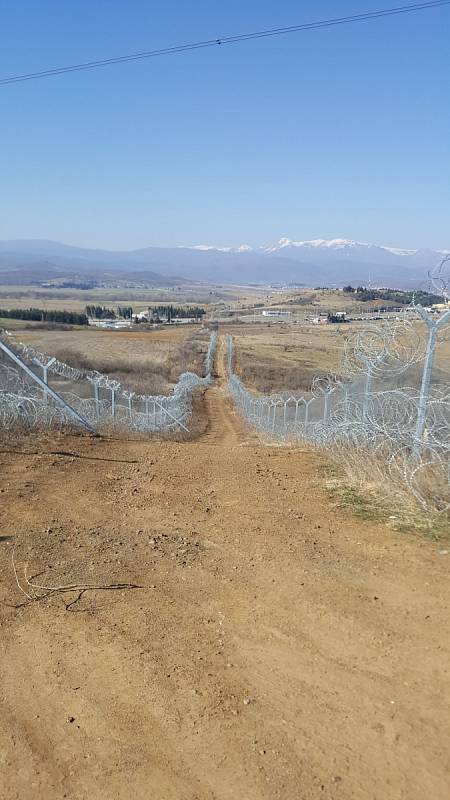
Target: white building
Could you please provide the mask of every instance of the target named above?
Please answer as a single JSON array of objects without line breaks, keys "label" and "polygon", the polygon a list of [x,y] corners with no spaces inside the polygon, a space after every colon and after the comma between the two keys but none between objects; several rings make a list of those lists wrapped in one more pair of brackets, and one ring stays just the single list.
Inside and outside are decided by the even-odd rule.
[{"label": "white building", "polygon": [[286,310],[272,310],[266,309],[262,311],[262,315],[268,317],[287,317],[291,316],[291,312]]}]

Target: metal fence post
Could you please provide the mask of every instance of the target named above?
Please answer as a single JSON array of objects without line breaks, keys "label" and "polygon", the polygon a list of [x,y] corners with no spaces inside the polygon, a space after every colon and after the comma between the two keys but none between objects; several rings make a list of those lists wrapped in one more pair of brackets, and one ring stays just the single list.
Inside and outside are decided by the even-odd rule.
[{"label": "metal fence post", "polygon": [[99,390],[98,383],[95,381],[93,382],[94,390],[95,406],[97,419],[99,416]]},{"label": "metal fence post", "polygon": [[[46,386],[48,385],[48,370],[51,365],[57,360],[53,357],[48,360],[46,364],[44,364],[36,358],[32,359],[42,370],[42,377],[43,381]],[[48,396],[47,392],[44,392],[44,400],[47,405],[48,400]]]},{"label": "metal fence post", "polygon": [[362,413],[362,418],[365,423],[367,417],[368,405],[369,401],[369,397],[372,385],[373,373],[373,365],[369,365],[367,370],[364,391]]},{"label": "metal fence post", "polygon": [[434,357],[438,330],[450,319],[450,310],[445,313],[437,322],[433,321],[423,307],[419,306],[415,308],[428,327],[428,338],[419,400],[417,417],[412,452],[413,459],[417,460],[420,456],[423,444],[428,406],[428,402],[431,382]]},{"label": "metal fence post", "polygon": [[304,420],[305,428],[306,430],[306,426],[309,424],[309,406],[312,401],[312,399],[305,401],[305,416]]},{"label": "metal fence post", "polygon": [[324,423],[328,421],[329,413],[329,399],[330,395],[333,390],[329,391],[324,391],[323,394],[324,400],[324,404],[323,421]]},{"label": "metal fence post", "polygon": [[90,423],[86,420],[70,405],[54,390],[50,387],[27,366],[17,354],[2,342],[0,340],[0,349],[35,382],[60,406],[73,418],[90,432],[94,433],[94,430]]},{"label": "metal fence post", "polygon": [[344,389],[344,421],[346,424],[348,417],[349,405],[348,398],[349,388],[348,384],[345,384]]},{"label": "metal fence post", "polygon": [[273,434],[275,430],[276,416],[277,406],[275,401],[274,406],[274,410],[272,424],[272,432]]},{"label": "metal fence post", "polygon": [[[47,387],[48,384],[48,366],[42,364],[43,380],[43,381]],[[47,406],[48,403],[48,396],[46,392],[44,392],[44,401]]]}]

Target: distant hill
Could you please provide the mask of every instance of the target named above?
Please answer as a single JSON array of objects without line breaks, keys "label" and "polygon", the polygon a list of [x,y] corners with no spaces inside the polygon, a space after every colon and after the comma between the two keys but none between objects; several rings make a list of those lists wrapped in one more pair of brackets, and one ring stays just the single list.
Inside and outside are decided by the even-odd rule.
[{"label": "distant hill", "polygon": [[90,280],[106,283],[123,282],[143,283],[154,286],[173,286],[183,284],[187,281],[175,273],[164,276],[153,269],[149,259],[134,260],[132,254],[79,248],[46,240],[18,240],[14,241],[0,241],[0,285],[35,285],[50,281],[59,283],[64,282],[80,283]]},{"label": "distant hill", "polygon": [[274,246],[254,248],[245,245],[224,248],[201,245],[190,247],[162,248],[152,247],[130,251],[113,251],[75,247],[56,242],[43,240],[17,240],[0,242],[0,283],[24,285],[49,281],[83,280],[144,282],[156,286],[176,285],[188,281],[205,281],[215,283],[294,283],[307,286],[328,285],[342,286],[348,283],[399,288],[411,288],[426,284],[428,271],[440,263],[444,253],[427,249],[409,250],[385,247],[343,239],[298,241],[282,238]]}]

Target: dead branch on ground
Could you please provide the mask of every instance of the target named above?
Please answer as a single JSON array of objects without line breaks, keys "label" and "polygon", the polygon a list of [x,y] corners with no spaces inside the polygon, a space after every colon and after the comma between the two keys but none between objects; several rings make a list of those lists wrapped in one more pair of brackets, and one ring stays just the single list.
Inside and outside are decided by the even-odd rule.
[{"label": "dead branch on ground", "polygon": [[63,594],[69,592],[78,592],[77,597],[65,605],[66,610],[70,610],[83,596],[88,591],[106,591],[143,588],[140,584],[128,583],[94,584],[84,582],[51,586],[41,585],[33,582],[28,576],[27,569],[28,565],[25,563],[24,572],[24,579],[26,586],[30,588],[33,594],[30,594],[22,585],[19,579],[13,549],[12,556],[12,565],[15,579],[18,589],[27,598],[24,602],[17,604],[7,604],[14,608],[20,608],[28,605],[34,602],[38,602],[57,594]]}]

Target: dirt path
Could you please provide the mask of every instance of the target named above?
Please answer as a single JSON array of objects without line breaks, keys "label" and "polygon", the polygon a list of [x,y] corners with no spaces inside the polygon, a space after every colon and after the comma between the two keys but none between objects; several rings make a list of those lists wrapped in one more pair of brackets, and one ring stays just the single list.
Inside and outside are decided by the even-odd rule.
[{"label": "dirt path", "polygon": [[216,361],[216,376],[215,385],[205,393],[205,413],[208,421],[205,433],[197,442],[214,444],[225,447],[235,445],[246,440],[251,436],[250,432],[245,430],[243,423],[233,406],[226,390],[225,346],[222,336],[219,340]]},{"label": "dirt path", "polygon": [[[325,487],[326,476],[316,455],[297,449],[265,447],[248,437],[219,386],[205,395],[211,425],[201,441],[187,443],[119,441],[60,436],[0,446],[0,517],[1,547],[0,797],[9,800],[150,800],[424,800],[447,800],[449,783],[450,717],[449,557],[445,544],[427,542],[354,517],[338,506]],[[142,589],[111,591],[72,592],[18,608],[9,607],[27,600],[17,587],[10,558],[14,547],[20,582],[26,566],[39,585],[127,582],[140,584]]]},{"label": "dirt path", "polygon": [[208,420],[205,432],[198,441],[200,444],[209,443],[224,447],[236,445],[245,439],[245,433],[242,424],[234,410],[232,410],[230,401],[224,397],[224,390],[220,388],[210,388],[205,395],[205,412]]}]

